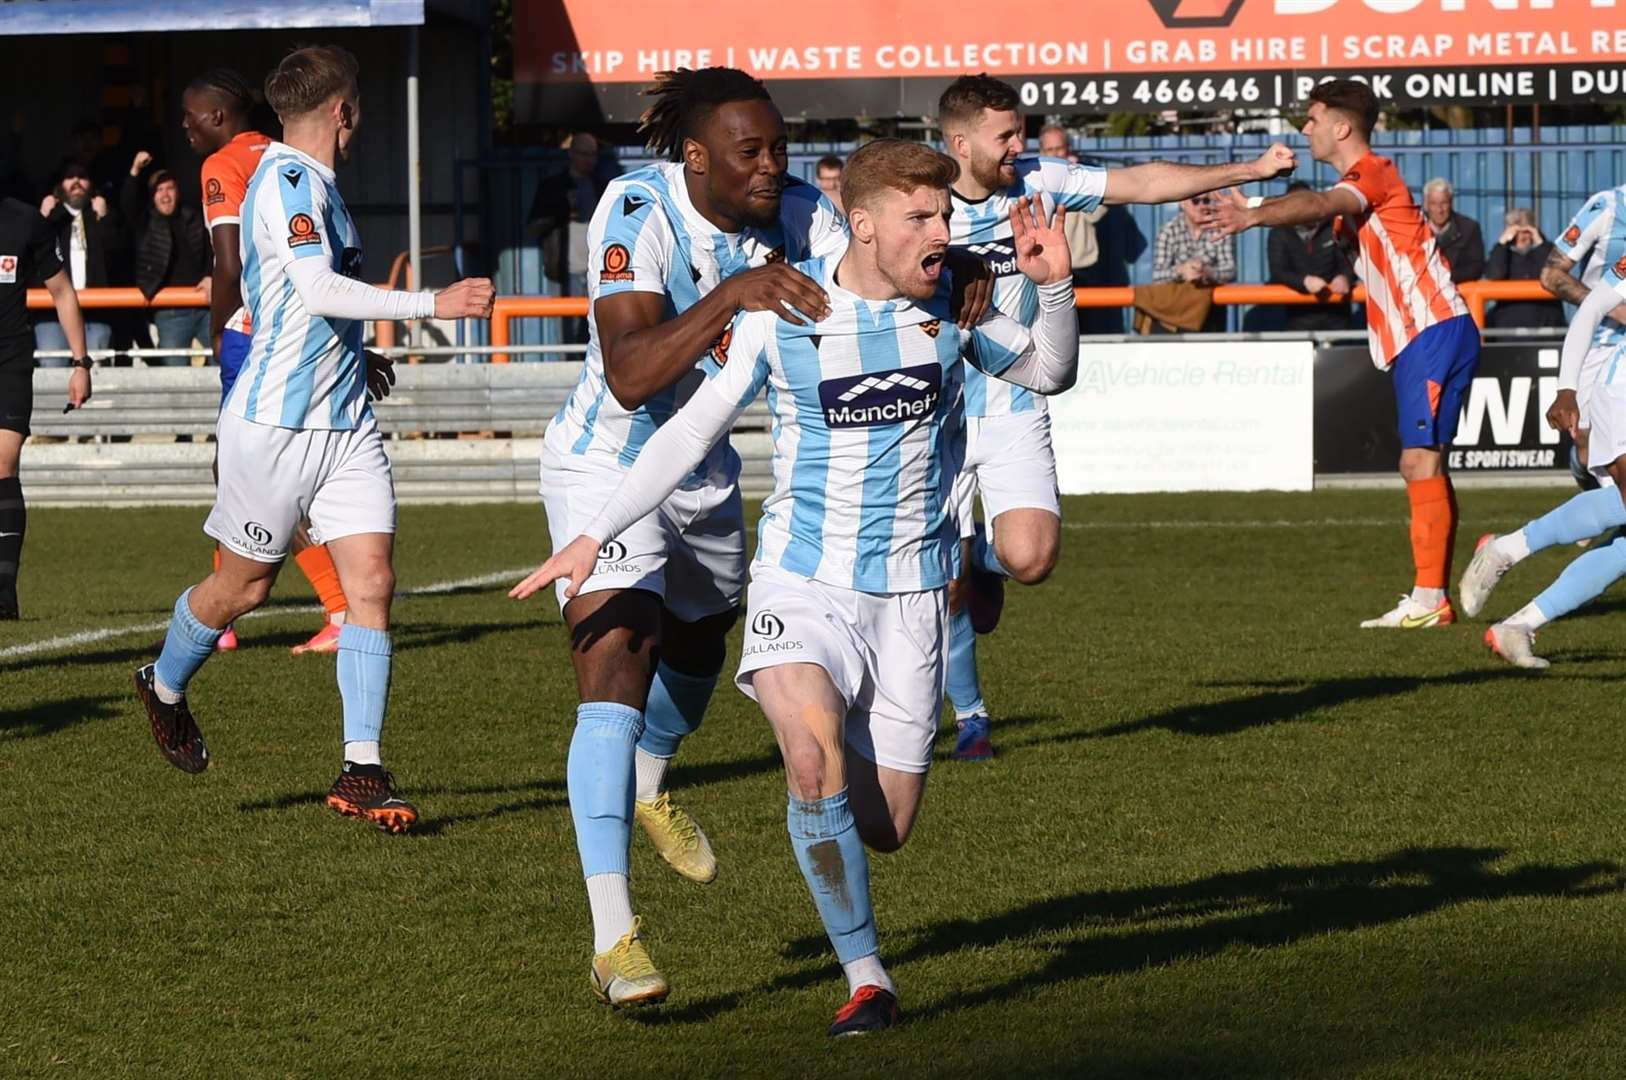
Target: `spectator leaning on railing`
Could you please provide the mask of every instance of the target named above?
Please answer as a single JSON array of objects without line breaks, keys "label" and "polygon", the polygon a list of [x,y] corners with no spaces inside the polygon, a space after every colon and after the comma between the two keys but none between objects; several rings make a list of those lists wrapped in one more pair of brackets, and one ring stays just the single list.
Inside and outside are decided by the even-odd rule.
[{"label": "spectator leaning on railing", "polygon": [[1481,279],[1484,275],[1485,263],[1484,244],[1479,224],[1470,217],[1454,212],[1454,190],[1448,180],[1437,178],[1425,184],[1423,205],[1426,219],[1435,237],[1436,247],[1446,258],[1454,285]]},{"label": "spectator leaning on railing", "polygon": [[[1294,226],[1277,226],[1270,230],[1267,249],[1270,281],[1310,295],[1332,294],[1349,295],[1355,279],[1355,272],[1348,256],[1338,244],[1330,220]],[[1282,305],[1284,329],[1293,332],[1348,329],[1350,325],[1350,306],[1347,300],[1341,304],[1303,305]],[[1296,181],[1288,186],[1288,192],[1309,189],[1310,185],[1302,181]]]},{"label": "spectator leaning on railing", "polygon": [[[127,239],[117,214],[102,195],[94,194],[90,169],[81,163],[71,162],[65,166],[55,190],[41,201],[40,210],[56,242],[58,258],[66,269],[75,290],[128,284],[117,277]],[[54,312],[38,316],[33,327],[38,350],[68,350],[68,340]],[[84,323],[87,348],[92,352],[108,349],[112,341],[112,325],[98,321]],[[41,367],[67,367],[68,358],[40,358]]]},{"label": "spectator leaning on railing", "polygon": [[[567,169],[543,178],[534,196],[527,227],[540,240],[544,274],[560,287],[562,296],[586,296],[588,248],[587,230],[599,200],[616,171],[606,176],[599,167],[600,145],[595,135],[580,131],[566,139]],[[586,320],[570,319],[564,324],[567,341],[578,343],[587,341]]]},{"label": "spectator leaning on railing", "polygon": [[[1167,222],[1159,231],[1155,242],[1153,279],[1155,283],[1184,283],[1194,290],[1233,282],[1236,278],[1234,242],[1230,237],[1200,231],[1204,214],[1213,196],[1199,195],[1181,202],[1181,215]],[[1223,332],[1227,326],[1224,308],[1216,306],[1210,309],[1201,329],[1205,332]],[[1158,332],[1160,322],[1154,319],[1152,332]]]},{"label": "spectator leaning on railing", "polygon": [[[149,301],[164,287],[203,288],[207,294],[212,284],[212,250],[201,210],[190,202],[182,203],[175,178],[163,168],[148,171],[154,158],[143,150],[135,155],[121,191],[121,208],[135,235],[135,278],[137,287]],[[205,307],[158,309],[153,314],[160,349],[187,349],[196,341],[209,348],[210,341],[209,310]],[[158,359],[158,365],[187,366],[191,358],[176,354]]]},{"label": "spectator leaning on railing", "polygon": [[[1513,208],[1506,212],[1504,230],[1489,256],[1484,276],[1488,280],[1538,280],[1554,246],[1543,237],[1535,222],[1533,211],[1527,208]],[[1556,300],[1504,300],[1496,303],[1485,318],[1488,328],[1565,328],[1567,320],[1562,303]]]}]

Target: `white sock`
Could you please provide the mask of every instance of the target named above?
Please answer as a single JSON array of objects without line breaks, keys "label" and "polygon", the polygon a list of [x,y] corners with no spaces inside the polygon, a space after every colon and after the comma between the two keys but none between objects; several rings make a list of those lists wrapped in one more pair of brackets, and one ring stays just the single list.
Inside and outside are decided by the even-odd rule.
[{"label": "white sock", "polygon": [[873,953],[849,962],[843,963],[842,967],[849,984],[849,994],[855,993],[862,985],[877,985],[896,995],[896,990],[890,976],[880,961],[877,953]]},{"label": "white sock", "polygon": [[162,703],[169,705],[174,705],[179,701],[182,695],[169,689],[157,676],[155,671],[153,679],[153,686],[155,694]]},{"label": "white sock", "polygon": [[1496,537],[1491,543],[1498,554],[1513,564],[1530,555],[1530,546],[1522,528],[1515,532]]},{"label": "white sock", "polygon": [[665,774],[671,759],[659,757],[648,753],[640,747],[635,750],[635,797],[637,801],[650,802],[657,798],[661,792]]},{"label": "white sock", "polygon": [[344,760],[359,765],[382,765],[379,742],[375,740],[358,740],[344,742]]},{"label": "white sock", "polygon": [[615,873],[591,875],[585,879],[593,921],[595,954],[606,952],[616,944],[619,939],[631,932],[633,920],[628,879],[626,875]]},{"label": "white sock", "polygon": [[1413,602],[1429,610],[1437,608],[1442,604],[1445,598],[1445,590],[1441,588],[1426,588],[1417,585],[1411,592],[1411,598]]},{"label": "white sock", "polygon": [[1507,624],[1533,633],[1549,621],[1533,600],[1504,621]]},{"label": "white sock", "polygon": [[347,611],[342,610],[328,616],[328,622],[333,625],[340,626],[345,624]]}]

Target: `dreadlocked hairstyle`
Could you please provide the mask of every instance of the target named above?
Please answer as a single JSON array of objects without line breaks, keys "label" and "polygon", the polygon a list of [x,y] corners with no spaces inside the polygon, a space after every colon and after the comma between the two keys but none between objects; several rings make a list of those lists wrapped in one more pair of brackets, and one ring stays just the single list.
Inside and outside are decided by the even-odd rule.
[{"label": "dreadlocked hairstyle", "polygon": [[253,91],[243,76],[232,68],[218,67],[209,70],[195,78],[186,88],[188,92],[209,94],[215,98],[228,115],[243,117],[248,116],[255,106]]},{"label": "dreadlocked hairstyle", "polygon": [[648,149],[674,162],[681,161],[684,140],[692,137],[719,106],[736,101],[772,100],[761,81],[740,70],[726,67],[709,67],[701,69],[682,68],[658,73],[654,84],[643,93],[656,99],[641,116],[639,132],[645,135]]}]

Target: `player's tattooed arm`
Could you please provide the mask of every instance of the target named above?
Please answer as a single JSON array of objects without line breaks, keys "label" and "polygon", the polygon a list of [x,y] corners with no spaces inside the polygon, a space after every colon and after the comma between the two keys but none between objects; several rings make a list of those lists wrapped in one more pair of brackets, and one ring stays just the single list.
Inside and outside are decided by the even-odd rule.
[{"label": "player's tattooed arm", "polygon": [[592,307],[609,390],[623,408],[635,409],[682,378],[718,340],[739,311],[771,311],[790,324],[805,325],[804,317],[817,321],[829,313],[828,295],[812,278],[782,263],[772,263],[729,277],[680,316],[666,318],[666,295],[652,292],[626,292],[597,297]]},{"label": "player's tattooed arm", "polygon": [[[1549,255],[1539,277],[1540,284],[1549,292],[1562,301],[1578,306],[1586,302],[1590,289],[1572,273],[1577,261],[1561,253],[1555,248]],[[1617,322],[1626,323],[1626,301],[1612,309],[1608,317]]]},{"label": "player's tattooed arm", "polygon": [[1151,204],[1176,202],[1210,191],[1288,175],[1296,169],[1296,156],[1290,148],[1277,142],[1254,160],[1213,165],[1195,165],[1158,161],[1107,171],[1103,201],[1107,205],[1138,203]]}]

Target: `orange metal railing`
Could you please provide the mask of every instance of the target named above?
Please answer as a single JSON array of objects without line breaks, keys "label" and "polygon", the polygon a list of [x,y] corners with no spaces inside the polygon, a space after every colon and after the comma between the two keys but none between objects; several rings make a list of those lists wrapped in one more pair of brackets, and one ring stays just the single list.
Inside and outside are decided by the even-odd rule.
[{"label": "orange metal railing", "polygon": [[[506,296],[496,300],[491,321],[490,341],[493,346],[511,345],[511,319],[531,317],[586,317],[589,302],[581,297]],[[82,309],[117,309],[205,307],[208,303],[200,289],[164,288],[150,302],[135,288],[88,288],[78,294]],[[1484,326],[1487,302],[1506,300],[1549,300],[1555,298],[1536,280],[1513,281],[1473,281],[1457,286],[1478,326]],[[1223,305],[1311,305],[1341,301],[1345,296],[1310,295],[1279,285],[1239,284],[1218,286],[1214,291],[1214,302]],[[1132,307],[1134,300],[1133,287],[1083,287],[1075,290],[1077,305],[1082,308]],[[29,309],[49,308],[52,304],[46,290],[36,289],[28,292]],[[1359,303],[1366,300],[1364,287],[1357,286],[1350,298]],[[492,353],[491,362],[504,363],[511,359],[507,353]]]}]

